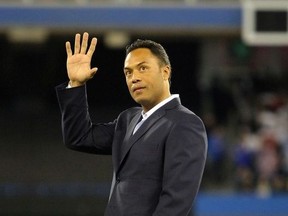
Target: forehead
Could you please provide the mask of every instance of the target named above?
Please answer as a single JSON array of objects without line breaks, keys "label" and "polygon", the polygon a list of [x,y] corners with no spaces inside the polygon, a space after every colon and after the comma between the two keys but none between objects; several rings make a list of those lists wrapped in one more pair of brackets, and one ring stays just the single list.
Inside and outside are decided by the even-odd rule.
[{"label": "forehead", "polygon": [[124,64],[124,67],[133,66],[134,64],[136,65],[143,62],[150,63],[157,63],[157,57],[153,55],[153,53],[147,48],[139,48],[132,51],[126,56]]}]

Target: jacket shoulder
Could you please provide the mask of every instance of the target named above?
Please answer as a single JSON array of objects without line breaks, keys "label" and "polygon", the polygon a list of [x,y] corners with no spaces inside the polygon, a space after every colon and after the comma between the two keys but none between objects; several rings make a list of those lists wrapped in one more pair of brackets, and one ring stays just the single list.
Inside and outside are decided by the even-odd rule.
[{"label": "jacket shoulder", "polygon": [[121,121],[129,121],[138,114],[141,113],[142,109],[141,107],[132,107],[130,108],[129,108],[121,112],[118,117],[118,122]]},{"label": "jacket shoulder", "polygon": [[171,117],[172,118],[174,122],[185,122],[190,121],[188,122],[201,123],[199,124],[203,125],[203,122],[201,118],[196,114],[192,111],[186,107],[180,104],[176,108],[171,110],[167,110],[167,115]]}]

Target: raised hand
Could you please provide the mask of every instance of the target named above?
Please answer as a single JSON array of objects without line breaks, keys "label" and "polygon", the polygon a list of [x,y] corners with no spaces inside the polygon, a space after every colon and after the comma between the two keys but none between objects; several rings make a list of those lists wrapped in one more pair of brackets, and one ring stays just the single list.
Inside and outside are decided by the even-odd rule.
[{"label": "raised hand", "polygon": [[92,38],[91,43],[88,50],[88,43],[89,35],[86,31],[83,35],[82,42],[81,41],[81,37],[80,33],[75,35],[74,49],[74,53],[72,52],[71,45],[69,41],[66,42],[67,62],[67,71],[70,82],[68,83],[72,86],[70,87],[75,87],[83,85],[90,79],[94,76],[98,69],[99,68],[93,67],[95,68],[91,68],[91,62],[92,56],[95,50],[97,42],[97,39],[94,37]]}]

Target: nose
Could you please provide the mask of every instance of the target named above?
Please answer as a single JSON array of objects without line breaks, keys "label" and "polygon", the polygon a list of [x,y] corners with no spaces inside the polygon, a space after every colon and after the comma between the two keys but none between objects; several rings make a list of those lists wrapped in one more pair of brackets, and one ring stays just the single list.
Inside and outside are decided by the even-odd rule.
[{"label": "nose", "polygon": [[139,74],[140,73],[134,72],[132,76],[132,83],[136,83],[140,81],[141,81]]}]

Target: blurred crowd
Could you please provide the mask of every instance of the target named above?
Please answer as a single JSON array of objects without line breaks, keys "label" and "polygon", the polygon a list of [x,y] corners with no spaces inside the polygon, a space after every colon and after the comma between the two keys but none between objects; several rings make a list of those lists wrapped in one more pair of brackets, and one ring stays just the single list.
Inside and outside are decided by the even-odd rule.
[{"label": "blurred crowd", "polygon": [[288,192],[288,112],[288,97],[284,94],[266,93],[258,96],[256,100],[252,120],[248,123],[240,123],[231,128],[227,128],[216,123],[212,116],[206,118],[206,122],[209,138],[208,160],[206,170],[206,178],[208,178],[210,183],[213,182],[221,186],[221,183],[226,189],[228,183],[233,190],[240,192],[255,192],[262,196],[268,196],[275,193],[279,193]]}]

